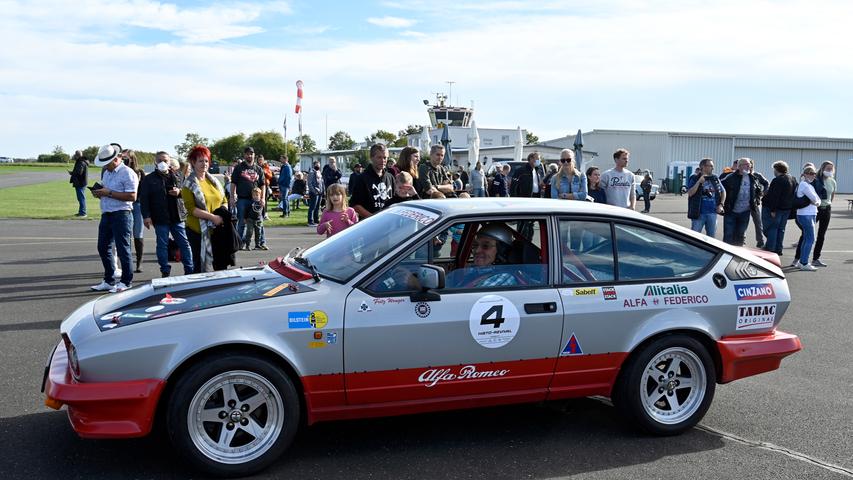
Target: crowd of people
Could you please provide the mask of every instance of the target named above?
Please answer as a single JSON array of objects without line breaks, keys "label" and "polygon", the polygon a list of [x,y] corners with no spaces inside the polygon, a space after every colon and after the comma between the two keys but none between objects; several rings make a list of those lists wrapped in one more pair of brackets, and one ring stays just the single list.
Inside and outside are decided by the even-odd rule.
[{"label": "crowd of people", "polygon": [[834,164],[830,161],[823,162],[818,170],[812,162],[805,164],[798,180],[791,175],[787,162],[777,161],[772,165],[774,176],[770,181],[755,170],[754,160],[745,157],[737,159],[720,177],[714,174],[714,164],[711,158],[702,158],[698,169],[687,181],[688,214],[693,230],[714,237],[719,216],[723,216],[723,242],[742,247],[746,243],[745,234],[751,221],[754,227],[757,247],[783,256],[783,244],[788,220],[794,220],[800,232],[791,266],[806,271],[814,271],[828,265],[820,260],[823,245],[831,214],[831,205],[837,186],[834,176]]},{"label": "crowd of people", "polygon": [[[409,200],[482,197],[520,197],[588,201],[635,209],[637,202],[634,174],[629,170],[630,152],[622,147],[613,153],[613,167],[604,171],[594,165],[578,171],[572,149],[561,150],[559,162],[545,167],[538,152],[529,153],[526,162],[511,175],[511,166],[501,165],[488,177],[478,161],[469,173],[460,167],[451,172],[443,145],[432,145],[427,161],[421,162],[419,149],[405,146],[394,163],[385,144],[372,145],[367,166],[356,164],[345,188],[334,156],[323,167],[316,161],[308,172],[295,172],[284,158],[277,179],[266,161],[250,147],[245,148],[242,159],[231,167],[224,186],[210,173],[211,153],[204,145],[192,148],[184,165],[161,151],[155,155],[155,171],[147,175],[139,166],[135,152],[113,143],[100,148],[93,165],[102,169],[100,181],[88,189],[101,203],[102,216],[98,231],[98,250],[105,271],[101,283],[90,288],[99,291],[122,291],[132,286],[133,274],[141,272],[145,230],[154,229],[157,261],[162,277],[171,275],[170,260],[180,260],[185,274],[220,270],[235,265],[236,250],[268,250],[264,229],[270,186],[277,182],[282,217],[290,216],[292,210],[307,204],[307,225],[328,238],[392,205]],[[800,232],[792,265],[809,272],[826,265],[820,258],[836,188],[833,162],[826,161],[818,169],[807,163],[797,181],[783,160],[773,163],[774,178],[769,180],[755,170],[752,159],[740,158],[720,176],[714,174],[714,160],[705,157],[687,182],[688,216],[693,230],[715,237],[718,217],[723,216],[723,242],[743,246],[750,221],[755,226],[756,246],[781,255],[788,220],[793,218]],[[69,173],[79,204],[77,216],[86,217],[87,160],[79,150],[74,156],[75,166]],[[647,173],[640,185],[645,204],[644,213],[648,213],[651,178]]]}]

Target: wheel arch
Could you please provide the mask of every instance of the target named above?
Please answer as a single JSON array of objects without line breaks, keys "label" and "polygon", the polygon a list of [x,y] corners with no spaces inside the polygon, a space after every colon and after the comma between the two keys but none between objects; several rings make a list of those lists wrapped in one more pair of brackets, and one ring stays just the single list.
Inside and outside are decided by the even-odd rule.
[{"label": "wheel arch", "polygon": [[289,377],[297,391],[300,405],[300,421],[305,422],[307,410],[303,384],[297,370],[287,359],[277,352],[259,345],[248,343],[228,343],[214,346],[197,352],[186,358],[175,368],[169,374],[166,379],[166,385],[158,401],[155,417],[155,425],[163,425],[165,407],[176,385],[175,380],[180,378],[193,366],[203,361],[207,358],[223,354],[249,354],[269,361],[280,368]]},{"label": "wheel arch", "polygon": [[700,329],[690,328],[675,328],[656,332],[646,337],[632,347],[629,353],[623,360],[620,366],[614,382],[611,388],[611,398],[616,387],[621,384],[622,377],[626,371],[625,367],[630,364],[643,349],[649,344],[663,337],[678,335],[684,335],[699,341],[706,349],[714,364],[715,372],[715,382],[720,384],[722,372],[722,360],[715,341],[708,332]]}]

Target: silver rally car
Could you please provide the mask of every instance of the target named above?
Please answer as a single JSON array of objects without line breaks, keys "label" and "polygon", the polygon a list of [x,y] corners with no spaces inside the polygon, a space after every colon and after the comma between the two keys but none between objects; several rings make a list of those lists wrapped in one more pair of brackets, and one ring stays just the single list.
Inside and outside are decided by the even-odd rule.
[{"label": "silver rally car", "polygon": [[300,424],[598,395],[610,397],[618,409],[641,430],[657,435],[679,434],[697,424],[710,406],[716,385],[779,368],[781,359],[801,349],[799,338],[776,329],[792,298],[775,254],[734,247],[675,225],[627,210],[582,202],[531,199],[470,199],[405,202],[359,223],[313,247],[273,261],[268,266],[167,278],[91,301],[74,311],[61,325],[61,340],[49,358],[43,385],[48,407],[66,407],[73,428],[84,438],[144,437],[161,418],[174,445],[196,468],[222,476],[246,475],[268,466],[288,448]]}]

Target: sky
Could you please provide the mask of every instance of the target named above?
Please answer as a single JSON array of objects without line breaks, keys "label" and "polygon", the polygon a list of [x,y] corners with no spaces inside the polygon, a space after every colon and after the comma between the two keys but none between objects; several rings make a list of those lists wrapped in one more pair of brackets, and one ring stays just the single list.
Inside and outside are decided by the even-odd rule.
[{"label": "sky", "polygon": [[60,144],[66,151],[113,142],[144,151],[173,150],[190,131],[215,140],[241,131],[279,130],[287,113],[289,139],[297,134],[295,81],[304,81],[303,130],[324,147],[328,136],[341,129],[358,140],[379,129],[397,132],[408,125],[429,123],[423,101],[452,87],[451,102],[474,107],[478,128],[524,128],[545,140],[592,129],[662,130],[692,132],[853,137],[853,61],[849,60],[853,46],[853,1],[691,1],[597,0],[481,1],[447,0],[375,1],[284,0],[194,1],[113,0],[39,1],[0,0],[0,156],[34,157]]}]

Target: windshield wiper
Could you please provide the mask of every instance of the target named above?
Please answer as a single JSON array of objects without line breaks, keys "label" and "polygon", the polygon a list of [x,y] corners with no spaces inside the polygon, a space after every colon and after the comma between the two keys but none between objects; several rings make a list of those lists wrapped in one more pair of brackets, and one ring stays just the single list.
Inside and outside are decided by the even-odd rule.
[{"label": "windshield wiper", "polygon": [[308,268],[310,271],[315,282],[315,283],[320,281],[320,277],[317,269],[315,265],[308,259],[304,257],[300,254],[299,256],[293,257],[294,261]]}]

